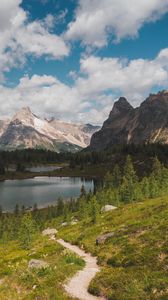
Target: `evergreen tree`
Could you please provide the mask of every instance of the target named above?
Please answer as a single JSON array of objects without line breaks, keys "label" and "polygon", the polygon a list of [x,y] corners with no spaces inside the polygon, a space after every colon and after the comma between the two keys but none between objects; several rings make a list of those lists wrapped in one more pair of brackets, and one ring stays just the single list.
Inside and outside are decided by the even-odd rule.
[{"label": "evergreen tree", "polygon": [[24,204],[21,208],[21,214],[23,215],[24,214],[26,210]]},{"label": "evergreen tree", "polygon": [[33,207],[33,212],[37,213],[36,212],[38,211],[38,207],[36,202]]},{"label": "evergreen tree", "polygon": [[64,203],[62,199],[63,198],[59,198],[57,204],[57,216],[59,216],[63,214],[64,210]]},{"label": "evergreen tree", "polygon": [[150,180],[146,177],[144,177],[141,182],[141,188],[142,194],[144,198],[149,198],[150,196],[149,181]]},{"label": "evergreen tree", "polygon": [[112,177],[112,184],[114,188],[119,188],[121,184],[121,172],[119,167],[118,164],[116,164],[113,170]]},{"label": "evergreen tree", "polygon": [[85,197],[86,195],[86,191],[84,185],[81,186],[80,197]]},{"label": "evergreen tree", "polygon": [[105,187],[110,188],[111,186],[112,188],[113,178],[112,174],[108,171],[105,176],[104,179],[104,183]]},{"label": "evergreen tree", "polygon": [[159,189],[158,182],[155,178],[153,174],[149,177],[149,190],[150,198],[154,198],[158,196],[159,196]]},{"label": "evergreen tree", "polygon": [[3,213],[2,206],[0,204],[0,219],[2,217]]},{"label": "evergreen tree", "polygon": [[19,214],[19,206],[20,205],[16,204],[14,211],[15,216],[18,216]]},{"label": "evergreen tree", "polygon": [[133,194],[132,191],[132,187],[129,183],[126,177],[124,176],[123,178],[123,182],[120,190],[121,200],[126,203],[129,203],[132,199]]},{"label": "evergreen tree", "polygon": [[70,219],[70,215],[68,210],[68,206],[66,203],[64,206],[63,216],[63,220],[64,222],[68,222]]},{"label": "evergreen tree", "polygon": [[125,165],[124,170],[123,182],[121,188],[122,200],[125,202],[130,202],[136,199],[137,197],[137,195],[135,193],[135,189],[137,189],[137,178],[136,173],[133,166],[132,161],[130,156],[128,154]]},{"label": "evergreen tree", "polygon": [[5,173],[5,166],[0,160],[0,175],[4,175]]},{"label": "evergreen tree", "polygon": [[168,169],[164,167],[162,167],[162,174],[161,179],[162,177],[161,182],[161,190],[162,188],[163,193],[167,193],[168,191]]},{"label": "evergreen tree", "polygon": [[24,215],[21,221],[21,223],[19,233],[19,238],[21,246],[26,249],[29,248],[30,245],[34,237],[35,233],[37,229],[37,227],[30,213],[28,213]]},{"label": "evergreen tree", "polygon": [[135,172],[131,157],[130,156],[129,154],[126,159],[126,162],[124,168],[124,176],[129,183],[132,184],[136,182],[137,180],[136,172]]},{"label": "evergreen tree", "polygon": [[156,156],[153,161],[152,172],[152,173],[155,178],[155,179],[159,181],[161,179],[162,171],[162,166],[160,162]]},{"label": "evergreen tree", "polygon": [[91,209],[91,217],[92,221],[94,224],[98,222],[97,221],[99,216],[99,206],[95,196],[93,196],[90,203]]}]

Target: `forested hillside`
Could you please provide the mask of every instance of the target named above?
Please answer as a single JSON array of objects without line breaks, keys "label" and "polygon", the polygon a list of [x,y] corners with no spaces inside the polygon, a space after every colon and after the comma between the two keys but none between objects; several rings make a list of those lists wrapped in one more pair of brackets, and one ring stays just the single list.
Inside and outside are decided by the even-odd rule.
[{"label": "forested hillside", "polygon": [[[104,185],[94,193],[86,194],[84,187],[81,188],[81,195],[77,200],[71,199],[68,203],[60,199],[56,207],[50,207],[40,210],[35,204],[32,211],[28,211],[23,207],[16,207],[13,213],[6,213],[0,212],[0,258],[1,262],[0,271],[0,278],[2,282],[0,286],[0,299],[35,299],[36,296],[41,299],[71,299],[64,293],[63,284],[67,277],[67,274],[72,275],[78,269],[82,268],[83,262],[74,255],[64,250],[55,242],[41,236],[42,230],[48,227],[55,227],[58,231],[58,237],[79,245],[88,251],[98,256],[101,271],[92,282],[89,289],[94,295],[104,295],[109,299],[125,300],[154,299],[167,299],[167,223],[168,203],[167,199],[168,189],[168,169],[161,164],[157,158],[153,161],[152,170],[149,176],[138,178],[129,155],[127,158],[123,170],[117,165],[104,177]],[[27,267],[31,258],[43,259],[49,266],[43,270],[39,271],[31,270]],[[102,208],[107,204],[113,205],[118,208],[109,212],[103,212]],[[101,235],[111,234],[109,238],[105,239],[101,243]],[[58,298],[54,294],[56,289]],[[20,291],[19,298],[17,298],[18,291]]]}]

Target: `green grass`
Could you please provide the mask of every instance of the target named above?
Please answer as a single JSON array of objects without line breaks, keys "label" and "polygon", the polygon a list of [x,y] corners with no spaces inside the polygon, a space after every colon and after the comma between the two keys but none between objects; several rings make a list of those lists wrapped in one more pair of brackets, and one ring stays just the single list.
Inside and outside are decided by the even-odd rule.
[{"label": "green grass", "polygon": [[[81,221],[78,225],[70,226],[63,228],[59,231],[59,236],[74,244],[83,245],[85,249],[93,254],[98,256],[98,262],[101,267],[101,271],[90,284],[89,291],[96,295],[105,295],[110,300],[167,300],[168,298],[168,207],[168,197],[151,200],[147,200],[141,203],[131,204],[123,206],[113,212],[105,213],[101,215],[97,224],[91,225],[89,220],[85,220],[84,224]],[[104,245],[96,246],[95,240],[97,236],[107,232],[114,232],[114,236],[108,239]]]},{"label": "green grass", "polygon": [[[105,295],[108,300],[168,300],[168,294],[168,197],[164,197],[156,199],[146,200],[142,202],[125,205],[121,205],[117,210],[111,212],[100,214],[97,224],[92,224],[89,218],[79,222],[75,225],[61,226],[62,221],[62,217],[53,220],[45,226],[55,227],[59,230],[58,236],[85,249],[98,257],[98,261],[101,270],[92,281],[88,290],[93,294],[98,295]],[[0,244],[0,300],[68,300],[72,299],[65,292],[63,286],[67,279],[71,277],[84,266],[84,262],[74,254],[65,249],[54,241],[50,241],[38,234],[36,239],[32,244],[29,250],[25,250],[21,249],[17,241]],[[31,258],[41,259],[47,262],[50,267],[40,270],[28,270],[28,263]],[[104,244],[97,246],[95,241],[98,235],[113,231],[114,235],[107,240]]]},{"label": "green grass", "polygon": [[[32,300],[36,299],[45,300],[70,300],[71,298],[66,295],[63,288],[64,282],[84,266],[84,262],[74,254],[66,250],[61,246],[55,242],[39,236],[36,241],[32,245],[30,250],[22,250],[16,242],[11,242],[4,245],[0,244],[0,279],[4,280],[0,285],[0,300]],[[32,270],[28,269],[28,263],[31,258],[41,259],[47,262],[49,266],[48,268],[39,270]]]}]

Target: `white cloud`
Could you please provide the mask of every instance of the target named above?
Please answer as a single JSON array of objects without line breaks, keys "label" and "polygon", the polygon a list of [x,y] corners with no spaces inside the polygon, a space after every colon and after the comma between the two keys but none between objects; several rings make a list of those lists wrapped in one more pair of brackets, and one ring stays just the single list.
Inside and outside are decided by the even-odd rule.
[{"label": "white cloud", "polygon": [[44,55],[50,58],[55,59],[59,59],[69,54],[69,49],[62,37],[59,36],[51,32],[52,27],[54,23],[54,17],[48,14],[44,20],[36,20],[30,23],[27,12],[22,9],[19,5],[21,4],[22,0],[1,0],[0,7],[0,80],[4,79],[3,78],[3,73],[10,70],[10,68],[15,67],[19,65],[24,63],[28,54],[33,55],[39,57]]},{"label": "white cloud", "polygon": [[[88,98],[95,98],[102,93],[109,92],[118,94],[126,96],[131,101],[133,105],[138,105],[151,90],[154,87],[160,87],[167,86],[168,82],[168,73],[167,69],[168,63],[168,50],[166,49],[161,51],[156,59],[152,60],[138,59],[129,61],[116,58],[103,58],[92,56],[81,59],[81,71],[85,76],[81,76],[76,80],[76,85],[80,94],[84,95]],[[162,59],[164,54],[164,59],[167,53],[167,61]]]},{"label": "white cloud", "polygon": [[77,90],[66,85],[60,82],[57,78],[50,76],[45,75],[41,76],[35,75],[30,78],[27,76],[21,78],[19,84],[14,88],[5,87],[1,85],[0,88],[0,94],[1,114],[6,115],[9,113],[11,114],[13,113],[22,107],[29,105],[35,113],[48,114],[52,115],[55,114],[61,115],[64,114],[64,116],[72,114],[75,115],[78,111],[83,105],[80,101]]},{"label": "white cloud", "polygon": [[44,76],[34,75],[31,78],[27,75],[20,79],[19,84],[13,88],[6,87],[2,85],[0,87],[0,97],[1,115],[8,115],[14,113],[22,107],[27,105],[37,114],[49,116],[55,116],[68,121],[79,122],[91,122],[96,124],[101,123],[106,119],[117,97],[121,95],[126,96],[132,105],[137,106],[151,91],[153,87],[157,87],[158,89],[167,88],[168,84],[168,49],[162,49],[156,58],[152,60],[138,59],[129,61],[116,58],[102,58],[93,56],[82,58],[80,62],[80,73],[75,73],[73,86],[69,86],[59,81],[56,77],[44,75]]},{"label": "white cloud", "polygon": [[127,37],[136,37],[141,27],[146,23],[158,20],[161,16],[168,12],[168,0],[103,0],[99,1],[95,0],[79,0],[79,5],[76,11],[75,15],[75,19],[69,24],[68,29],[66,33],[66,37],[71,40],[81,40],[84,45],[92,45],[98,47],[105,46],[110,35],[117,41]]}]

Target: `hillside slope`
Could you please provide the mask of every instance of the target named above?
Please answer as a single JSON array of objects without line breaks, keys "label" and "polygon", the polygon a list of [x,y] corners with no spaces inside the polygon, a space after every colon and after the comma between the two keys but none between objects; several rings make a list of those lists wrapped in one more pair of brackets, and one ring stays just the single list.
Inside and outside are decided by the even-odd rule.
[{"label": "hillside slope", "polygon": [[[105,295],[110,300],[162,300],[168,299],[168,279],[167,275],[168,261],[168,234],[167,230],[168,226],[168,197],[150,200],[146,200],[142,203],[131,204],[122,206],[113,212],[108,212],[101,215],[99,221],[94,225],[84,222],[74,226],[69,226],[60,231],[60,236],[69,242],[77,244],[93,254],[98,256],[98,261],[101,266],[101,271],[92,282],[90,286],[90,292],[96,295]],[[96,237],[107,232],[112,232],[115,234],[103,244],[96,246]]]}]

